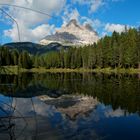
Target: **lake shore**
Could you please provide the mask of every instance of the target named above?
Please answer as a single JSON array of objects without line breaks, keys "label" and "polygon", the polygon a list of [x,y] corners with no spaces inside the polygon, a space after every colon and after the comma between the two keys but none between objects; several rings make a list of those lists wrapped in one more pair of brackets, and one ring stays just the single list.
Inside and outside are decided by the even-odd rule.
[{"label": "lake shore", "polygon": [[140,69],[128,68],[130,69],[118,68],[114,69],[110,68],[103,68],[89,69],[85,69],[81,68],[77,69],[71,69],[55,68],[47,69],[43,67],[28,69],[19,68],[16,66],[3,66],[5,67],[1,67],[1,71],[0,73],[3,74],[15,74],[27,72],[36,73],[47,73],[45,72],[54,73],[68,73],[72,72],[83,73],[87,73],[91,72],[96,73],[108,73],[108,74],[112,73],[116,73],[125,74],[125,73],[132,74],[140,74]]}]

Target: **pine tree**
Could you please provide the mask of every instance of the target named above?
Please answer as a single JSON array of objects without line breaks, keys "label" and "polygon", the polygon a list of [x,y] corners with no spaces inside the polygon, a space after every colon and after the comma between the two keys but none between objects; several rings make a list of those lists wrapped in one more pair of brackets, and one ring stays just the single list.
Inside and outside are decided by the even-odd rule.
[{"label": "pine tree", "polygon": [[11,58],[13,62],[13,65],[18,65],[18,61],[19,53],[16,49],[14,49],[11,54]]},{"label": "pine tree", "polygon": [[136,43],[137,41],[136,49],[137,54],[136,52],[137,55],[137,63],[139,70],[140,68],[140,26],[137,31],[137,38]]}]

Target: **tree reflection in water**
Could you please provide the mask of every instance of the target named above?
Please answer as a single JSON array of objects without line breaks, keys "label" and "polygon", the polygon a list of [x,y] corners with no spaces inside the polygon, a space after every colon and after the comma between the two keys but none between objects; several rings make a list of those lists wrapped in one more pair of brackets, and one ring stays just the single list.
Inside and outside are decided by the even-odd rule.
[{"label": "tree reflection in water", "polygon": [[[24,97],[28,98],[43,95],[47,95],[51,97],[57,98],[63,95],[75,93],[87,95],[96,98],[102,103],[106,105],[112,105],[113,109],[116,109],[120,107],[124,109],[130,113],[140,112],[140,104],[139,100],[140,98],[139,94],[140,88],[140,81],[138,77],[138,75],[119,75],[111,74],[111,75],[87,73],[59,73],[51,74],[53,73],[41,74],[28,74],[24,73],[24,74],[18,76],[16,75],[2,75],[0,78],[0,91],[3,95],[7,96],[16,97]],[[9,92],[9,88],[3,84],[8,84],[6,83],[12,84],[11,92]],[[12,92],[13,94],[10,93]]]}]

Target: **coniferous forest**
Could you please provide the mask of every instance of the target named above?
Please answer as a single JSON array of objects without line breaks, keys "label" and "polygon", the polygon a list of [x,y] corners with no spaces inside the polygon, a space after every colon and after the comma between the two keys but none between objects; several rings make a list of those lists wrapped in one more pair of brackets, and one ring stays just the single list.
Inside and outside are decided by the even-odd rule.
[{"label": "coniferous forest", "polygon": [[96,43],[82,47],[70,47],[66,50],[62,48],[60,51],[54,51],[41,55],[35,54],[37,55],[32,55],[30,54],[26,51],[19,52],[17,49],[11,50],[6,47],[0,47],[0,66],[13,66],[17,65],[23,68],[29,69],[32,68],[44,67],[48,69],[53,68],[66,68],[73,69],[82,68],[86,69],[103,68],[139,68],[140,66],[140,28],[138,29],[128,29],[126,28],[125,32],[119,33],[118,33],[114,31],[111,36],[106,36],[102,38]]}]

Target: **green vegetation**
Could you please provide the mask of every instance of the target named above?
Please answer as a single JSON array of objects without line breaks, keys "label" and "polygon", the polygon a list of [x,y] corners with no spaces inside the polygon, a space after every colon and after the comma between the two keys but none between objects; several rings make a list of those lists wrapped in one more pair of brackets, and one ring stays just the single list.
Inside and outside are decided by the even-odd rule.
[{"label": "green vegetation", "polygon": [[[58,69],[62,71],[62,69],[64,69],[63,71],[89,71],[98,72],[96,71],[105,72],[121,72],[125,71],[130,72],[135,72],[133,73],[139,72],[138,68],[140,67],[140,29],[131,29],[127,30],[127,28],[125,31],[120,34],[116,32],[113,32],[112,36],[106,36],[98,41],[98,43],[94,43],[93,45],[89,45],[84,47],[70,47],[69,49],[65,50],[62,48],[60,51],[56,52],[52,51],[43,55],[32,55],[25,51],[21,52],[19,52],[16,50],[9,50],[9,49],[5,47],[1,47],[0,50],[0,67],[5,66],[16,66],[18,65],[21,71],[21,68],[26,69],[32,69],[29,71],[36,71],[37,73],[37,68],[43,69],[40,67],[44,67],[46,69],[50,69],[50,70],[54,69],[57,71]],[[44,68],[43,71],[45,71]]]},{"label": "green vegetation", "polygon": [[45,72],[54,73],[69,73],[73,72],[78,73],[108,73],[106,74],[111,73],[118,73],[122,74],[126,73],[131,74],[136,74],[140,73],[140,69],[136,69],[132,68],[129,69],[119,68],[114,69],[110,68],[103,68],[89,69],[85,69],[81,68],[77,69],[73,69],[59,68],[55,68],[47,69],[43,67],[28,69],[22,68],[18,68],[18,66],[6,66],[2,67],[3,69],[2,71],[1,69],[1,74],[14,74],[18,75],[17,74],[26,72],[31,73],[47,73]]}]

